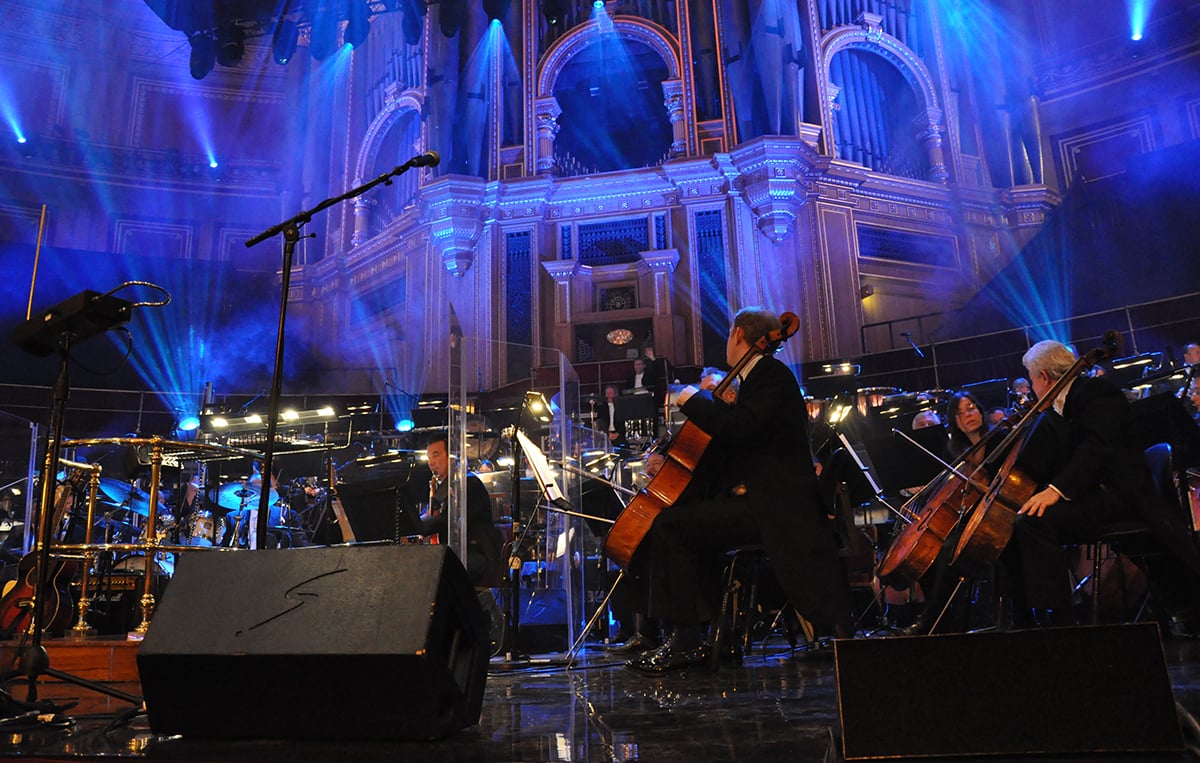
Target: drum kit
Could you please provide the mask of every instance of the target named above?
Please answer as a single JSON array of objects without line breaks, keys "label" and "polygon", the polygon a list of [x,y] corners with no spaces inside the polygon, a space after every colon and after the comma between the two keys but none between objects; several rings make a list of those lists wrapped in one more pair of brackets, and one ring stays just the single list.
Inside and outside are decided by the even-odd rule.
[{"label": "drum kit", "polygon": [[[177,555],[195,550],[224,551],[256,547],[255,526],[263,488],[258,474],[222,476],[212,488],[205,485],[211,464],[228,463],[230,469],[258,457],[255,452],[213,444],[176,442],[155,438],[103,438],[63,441],[63,453],[84,461],[60,460],[68,466],[59,475],[58,492],[73,496],[55,503],[65,507],[61,517],[56,515],[50,556],[67,559],[86,559],[81,579],[70,584],[78,593],[78,618],[69,635],[83,636],[95,631],[88,621],[98,623],[113,620],[100,605],[113,590],[134,590],[127,578],[137,575],[141,598],[141,621],[134,632],[144,634],[157,598],[174,572]],[[308,505],[293,509],[275,488],[268,490],[270,545],[307,545],[307,533],[300,520]],[[105,466],[117,463],[121,458],[109,458],[116,449],[133,448],[148,455],[149,469],[134,468],[126,479],[103,475]],[[305,490],[295,492],[305,502]]]}]

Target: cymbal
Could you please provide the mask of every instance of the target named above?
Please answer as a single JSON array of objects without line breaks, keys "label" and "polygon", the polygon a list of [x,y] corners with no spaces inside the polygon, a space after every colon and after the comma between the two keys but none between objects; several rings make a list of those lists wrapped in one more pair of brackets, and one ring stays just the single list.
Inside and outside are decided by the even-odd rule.
[{"label": "cymbal", "polygon": [[[228,510],[235,511],[241,509],[256,509],[260,506],[261,485],[248,485],[240,481],[226,484],[217,489],[215,503]],[[271,506],[281,500],[277,490],[271,488],[268,501]]]},{"label": "cymbal", "polygon": [[[99,491],[105,498],[107,503],[114,504],[120,508],[148,517],[150,504],[148,495],[129,483],[110,478],[100,478],[99,483]],[[158,507],[162,508],[161,498]]]}]

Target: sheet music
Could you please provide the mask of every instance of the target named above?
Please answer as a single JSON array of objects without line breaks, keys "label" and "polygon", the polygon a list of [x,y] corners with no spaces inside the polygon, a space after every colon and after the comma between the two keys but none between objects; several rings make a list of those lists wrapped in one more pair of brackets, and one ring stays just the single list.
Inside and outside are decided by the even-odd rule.
[{"label": "sheet music", "polygon": [[570,505],[558,486],[546,456],[522,431],[517,430],[517,439],[539,485],[547,501],[556,506],[570,508]]}]

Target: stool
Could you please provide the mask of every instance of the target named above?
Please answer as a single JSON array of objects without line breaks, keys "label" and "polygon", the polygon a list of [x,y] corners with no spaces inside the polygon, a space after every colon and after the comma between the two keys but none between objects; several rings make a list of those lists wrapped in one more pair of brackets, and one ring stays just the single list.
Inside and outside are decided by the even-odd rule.
[{"label": "stool", "polygon": [[728,650],[732,653],[737,664],[741,664],[744,652],[749,647],[752,628],[751,618],[756,616],[758,586],[760,581],[762,566],[768,562],[765,550],[759,545],[736,548],[728,551],[723,577],[725,585],[710,651],[710,668],[714,671],[718,669],[721,658]]}]

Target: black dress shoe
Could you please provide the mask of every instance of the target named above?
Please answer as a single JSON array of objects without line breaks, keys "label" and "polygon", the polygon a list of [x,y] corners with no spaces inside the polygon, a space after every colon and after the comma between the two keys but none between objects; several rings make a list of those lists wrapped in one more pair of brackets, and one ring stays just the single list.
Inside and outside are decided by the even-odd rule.
[{"label": "black dress shoe", "polygon": [[632,654],[650,650],[657,646],[657,641],[647,637],[640,633],[636,633],[624,642],[614,644],[604,645],[602,648],[611,653],[620,654]]},{"label": "black dress shoe", "polygon": [[928,635],[932,629],[932,624],[926,621],[923,616],[918,616],[918,618],[910,625],[900,629],[900,635],[909,636],[919,636]]},{"label": "black dress shoe", "polygon": [[687,649],[677,648],[669,641],[656,649],[648,652],[626,662],[627,667],[637,671],[652,674],[658,674],[689,667],[703,665],[708,661],[710,653],[709,645],[703,643],[698,646]]}]

